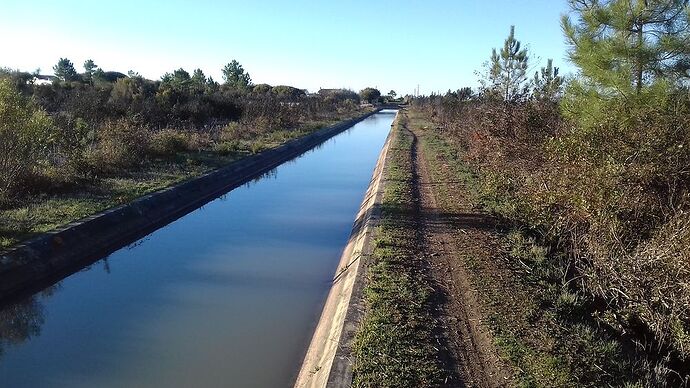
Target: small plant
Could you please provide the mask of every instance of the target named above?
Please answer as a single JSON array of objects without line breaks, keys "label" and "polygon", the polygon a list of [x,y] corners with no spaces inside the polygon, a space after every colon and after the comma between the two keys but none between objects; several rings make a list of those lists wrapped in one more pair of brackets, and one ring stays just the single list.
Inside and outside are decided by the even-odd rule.
[{"label": "small plant", "polygon": [[223,127],[220,134],[219,139],[224,142],[225,141],[238,141],[243,139],[246,137],[247,133],[239,122],[233,121]]},{"label": "small plant", "polygon": [[228,141],[219,143],[214,146],[214,151],[220,154],[225,156],[232,155],[238,153],[241,149],[240,142],[236,140]]},{"label": "small plant", "polygon": [[253,154],[257,154],[268,148],[267,147],[266,144],[259,140],[258,140],[251,143],[250,148],[250,152]]},{"label": "small plant", "polygon": [[183,132],[170,129],[166,129],[159,131],[152,134],[150,139],[149,146],[150,153],[155,156],[164,157],[171,157],[181,152],[188,151],[190,148],[190,140],[188,135]]}]

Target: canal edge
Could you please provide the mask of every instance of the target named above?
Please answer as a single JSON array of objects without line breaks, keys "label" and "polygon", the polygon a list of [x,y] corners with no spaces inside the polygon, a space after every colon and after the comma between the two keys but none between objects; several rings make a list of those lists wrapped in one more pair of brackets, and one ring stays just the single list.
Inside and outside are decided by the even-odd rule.
[{"label": "canal edge", "polygon": [[[333,279],[331,288],[294,385],[297,388],[316,388],[327,387],[342,388],[351,386],[353,361],[351,355],[351,350],[355,334],[363,314],[363,297],[362,293],[365,281],[367,260],[372,251],[375,231],[379,223],[385,184],[385,173],[388,163],[388,150],[391,144],[392,130],[388,135],[375,166],[372,178],[354,222],[351,234],[344,249]],[[391,125],[391,129],[399,118],[399,112]]]},{"label": "canal edge", "polygon": [[191,212],[225,193],[310,150],[383,109],[379,108],[353,119],[349,119],[288,142],[282,145],[239,160],[195,178],[188,180],[141,197],[133,201],[95,214],[32,238],[0,254],[0,301],[11,299],[39,290],[68,276],[103,256],[131,243]]}]

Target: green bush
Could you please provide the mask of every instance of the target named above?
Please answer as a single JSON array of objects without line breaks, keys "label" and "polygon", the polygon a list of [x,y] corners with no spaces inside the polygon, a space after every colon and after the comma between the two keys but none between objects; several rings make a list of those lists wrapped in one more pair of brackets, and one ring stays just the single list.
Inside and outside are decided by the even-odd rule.
[{"label": "green bush", "polygon": [[96,143],[87,153],[87,160],[92,169],[96,172],[105,173],[114,173],[123,168],[129,168],[142,163],[143,160],[149,147],[149,134],[147,129],[124,121],[119,121],[115,122],[108,122],[103,125],[98,132],[98,139]]},{"label": "green bush", "polygon": [[219,137],[221,141],[236,141],[241,140],[246,138],[248,134],[239,122],[233,121],[224,126],[221,130]]},{"label": "green bush", "polygon": [[149,151],[152,155],[160,157],[171,157],[177,155],[178,153],[190,150],[190,139],[189,135],[183,132],[172,129],[163,129],[152,134],[149,143]]},{"label": "green bush", "polygon": [[268,148],[266,144],[259,140],[255,140],[257,141],[252,142],[250,146],[250,150],[252,154],[256,154],[261,152],[267,149]]},{"label": "green bush", "polygon": [[40,170],[50,163],[49,158],[52,146],[55,142],[57,136],[51,119],[29,99],[21,96],[19,92],[13,88],[9,81],[0,79],[0,201],[4,201],[21,189],[30,175]]},{"label": "green bush", "polygon": [[[642,339],[640,343],[643,348],[690,361],[690,288],[690,271],[687,266],[690,252],[687,212],[690,206],[690,99],[660,84],[638,95],[625,98],[590,98],[586,104],[582,103],[584,96],[565,98],[563,112],[575,122],[570,129],[549,141],[545,147],[547,162],[538,180],[523,180],[519,196],[531,207],[528,221],[546,231],[550,238],[564,241],[587,293],[605,301],[611,314],[606,315],[605,323],[623,332],[636,332]],[[654,334],[650,339],[645,332]],[[580,105],[572,104],[575,99]]]},{"label": "green bush", "polygon": [[241,150],[240,142],[235,140],[231,141],[227,141],[219,143],[214,146],[214,151],[220,154],[225,156],[230,155],[237,153]]}]

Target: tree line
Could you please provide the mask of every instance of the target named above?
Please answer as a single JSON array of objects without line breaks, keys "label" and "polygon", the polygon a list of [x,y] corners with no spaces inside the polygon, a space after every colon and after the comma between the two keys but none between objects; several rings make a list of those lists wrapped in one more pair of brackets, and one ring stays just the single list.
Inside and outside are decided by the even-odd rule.
[{"label": "tree line", "polygon": [[71,179],[90,179],[134,167],[148,158],[174,154],[183,150],[215,149],[230,152],[238,147],[237,142],[249,142],[261,134],[297,128],[308,123],[330,122],[360,111],[360,101],[377,102],[381,94],[375,89],[366,89],[359,93],[345,89],[324,89],[310,95],[303,89],[286,85],[254,84],[250,75],[238,61],[232,60],[222,68],[222,81],[218,82],[198,68],[190,73],[182,68],[166,73],[158,80],[150,80],[133,71],[126,74],[104,70],[91,59],[85,61],[81,73],[68,58],[61,58],[53,68],[55,77],[42,76],[38,70],[32,73],[0,68],[0,203],[12,203],[30,198],[48,179],[50,188],[64,177]]}]

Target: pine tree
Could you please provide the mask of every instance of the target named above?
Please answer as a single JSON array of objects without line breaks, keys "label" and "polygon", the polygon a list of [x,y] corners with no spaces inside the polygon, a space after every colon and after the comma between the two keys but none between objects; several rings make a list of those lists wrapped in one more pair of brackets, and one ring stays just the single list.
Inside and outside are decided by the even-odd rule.
[{"label": "pine tree", "polygon": [[492,54],[489,72],[489,76],[491,87],[496,94],[500,93],[501,97],[506,101],[513,101],[519,98],[523,93],[523,86],[527,78],[527,73],[529,57],[526,49],[521,48],[521,42],[515,39],[515,26],[511,26],[509,35],[505,41],[504,46],[499,52],[494,48]]},{"label": "pine tree", "polygon": [[73,81],[78,79],[78,75],[73,64],[69,59],[65,58],[61,58],[58,62],[53,68],[55,76],[59,79],[65,81]]},{"label": "pine tree", "polygon": [[660,78],[677,81],[690,79],[690,10],[687,0],[569,0],[571,9],[576,16],[575,23],[566,14],[562,19],[562,27],[570,45],[569,58],[581,69],[581,75],[599,87],[602,92],[626,95],[634,93],[639,95],[645,86]]},{"label": "pine tree", "polygon": [[200,68],[195,69],[191,78],[191,85],[193,93],[198,94],[202,94],[206,88],[206,84],[207,80],[205,75]]},{"label": "pine tree", "polygon": [[206,86],[206,90],[212,93],[212,92],[216,92],[219,88],[220,87],[219,83],[214,80],[210,75],[207,79]]},{"label": "pine tree", "polygon": [[228,85],[236,89],[243,90],[248,89],[251,85],[251,79],[250,74],[246,72],[241,64],[237,60],[232,60],[230,63],[226,64],[222,70],[224,81],[225,79],[225,85]]},{"label": "pine tree", "polygon": [[563,82],[562,78],[559,74],[559,68],[553,66],[553,60],[548,58],[546,67],[541,68],[540,72],[536,72],[533,82],[534,86],[534,97],[541,100],[556,100],[561,91],[561,87]]},{"label": "pine tree", "polygon": [[84,62],[83,66],[85,70],[84,76],[84,80],[87,82],[91,83],[93,78],[94,73],[97,68],[97,66],[92,59],[89,59]]},{"label": "pine tree", "polygon": [[456,93],[459,100],[462,101],[466,101],[471,99],[474,97],[474,93],[471,87],[463,87],[459,89],[458,89]]}]

